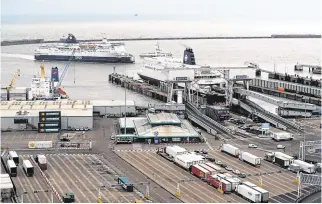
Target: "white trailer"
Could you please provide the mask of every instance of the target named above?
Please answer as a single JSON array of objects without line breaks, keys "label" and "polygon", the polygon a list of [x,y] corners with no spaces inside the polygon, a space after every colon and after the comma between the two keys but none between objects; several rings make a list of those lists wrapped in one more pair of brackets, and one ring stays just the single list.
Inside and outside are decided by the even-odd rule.
[{"label": "white trailer", "polygon": [[240,182],[232,178],[231,177],[224,174],[217,174],[218,177],[227,181],[231,184],[232,191],[234,191],[239,183]]},{"label": "white trailer", "polygon": [[19,158],[18,154],[14,151],[9,151],[9,160],[13,160],[16,165],[19,165]]},{"label": "white trailer", "polygon": [[190,158],[187,158],[186,155],[178,155],[174,158],[174,162],[181,167],[182,167],[187,170],[189,170],[192,165],[196,165],[192,162],[194,161]]},{"label": "white trailer", "polygon": [[12,160],[7,160],[7,165],[10,176],[15,177],[17,176],[17,167],[14,161]]},{"label": "white trailer", "polygon": [[214,169],[219,173],[223,173],[224,172],[223,168],[222,168],[219,166],[211,162],[208,162],[204,164],[206,164],[206,165]]},{"label": "white trailer", "polygon": [[211,175],[215,174],[217,171],[211,167],[207,165],[205,163],[198,165],[205,169],[209,171]]},{"label": "white trailer", "polygon": [[0,179],[0,184],[1,198],[1,202],[3,199],[7,199],[10,198],[13,192],[13,184],[10,178],[9,174],[1,174]]},{"label": "white trailer", "polygon": [[294,138],[293,134],[286,132],[271,132],[271,138],[276,141],[282,141],[293,140]]},{"label": "white trailer", "polygon": [[239,156],[239,159],[242,161],[244,161],[254,166],[260,166],[261,164],[261,158],[247,152],[241,152]]},{"label": "white trailer", "polygon": [[275,152],[274,155],[273,163],[276,163],[283,167],[287,167],[291,164],[293,163],[294,159],[295,158],[281,152]]},{"label": "white trailer", "polygon": [[242,184],[236,187],[236,193],[248,200],[255,203],[260,203],[261,201],[261,193],[250,187]]},{"label": "white trailer", "polygon": [[23,168],[27,176],[33,176],[34,172],[34,168],[29,160],[23,160]]},{"label": "white trailer", "polygon": [[224,152],[225,152],[233,156],[238,157],[238,156],[240,152],[239,148],[233,146],[229,144],[222,144],[221,147],[221,151]]},{"label": "white trailer", "polygon": [[292,163],[299,165],[301,170],[302,171],[306,173],[310,173],[309,174],[317,172],[316,171],[316,169],[314,164],[310,164],[306,162],[299,160],[294,160],[294,162]]},{"label": "white trailer", "polygon": [[37,155],[37,161],[39,166],[41,170],[47,170],[47,160],[45,156],[46,155]]},{"label": "white trailer", "polygon": [[52,148],[53,146],[53,142],[51,141],[29,141],[28,146],[28,148],[33,149],[45,149]]},{"label": "white trailer", "polygon": [[253,187],[253,189],[261,193],[261,202],[264,203],[268,203],[269,199],[269,192],[266,190],[260,187],[256,186],[257,187]]},{"label": "white trailer", "polygon": [[174,158],[175,156],[188,153],[188,151],[184,148],[180,147],[176,145],[172,146],[167,146],[165,149],[165,153],[167,153],[170,157]]}]

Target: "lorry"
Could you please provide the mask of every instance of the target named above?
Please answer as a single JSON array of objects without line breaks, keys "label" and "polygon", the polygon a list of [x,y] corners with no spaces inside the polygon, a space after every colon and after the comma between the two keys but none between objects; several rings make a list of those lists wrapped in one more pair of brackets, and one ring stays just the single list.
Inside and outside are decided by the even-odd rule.
[{"label": "lorry", "polygon": [[201,164],[205,162],[204,157],[197,155],[189,153],[185,154],[177,155],[174,159],[175,164],[176,164],[181,167],[185,169],[190,171],[190,169],[192,165]]},{"label": "lorry", "polygon": [[17,175],[17,167],[14,161],[12,160],[7,160],[7,162],[8,172],[11,177],[16,177]]},{"label": "lorry", "polygon": [[201,164],[198,165],[205,169],[209,171],[212,176],[214,174],[217,173],[217,171],[211,167],[207,165],[205,163]]},{"label": "lorry", "polygon": [[294,159],[295,158],[281,152],[275,152],[273,157],[273,161],[271,162],[275,163],[284,168],[289,166],[289,165],[293,163]]},{"label": "lorry", "polygon": [[120,176],[119,178],[118,176],[118,184],[121,184],[122,188],[126,190],[128,192],[133,192],[133,184],[128,178],[124,176]]},{"label": "lorry", "polygon": [[223,168],[222,168],[219,166],[211,162],[207,162],[204,164],[216,170],[217,173],[223,173],[224,172]]},{"label": "lorry", "polygon": [[1,197],[1,201],[3,201],[3,199],[9,199],[13,194],[13,189],[14,187],[9,175],[10,174],[0,174],[0,187]]},{"label": "lorry", "polygon": [[188,153],[188,151],[186,149],[176,145],[172,146],[169,146],[165,147],[165,153],[167,153],[170,157],[174,158],[175,156]]},{"label": "lorry", "polygon": [[17,153],[15,152],[17,151],[9,151],[8,157],[9,155],[8,159],[11,160],[13,160],[16,165],[19,165],[19,157]]},{"label": "lorry", "polygon": [[288,170],[292,172],[296,173],[300,171],[301,171],[301,167],[299,165],[292,163],[294,164],[289,165],[289,166]]},{"label": "lorry", "polygon": [[235,192],[241,196],[242,197],[249,201],[256,203],[261,203],[261,193],[254,189],[246,185],[242,184],[241,184],[236,187]]},{"label": "lorry", "polygon": [[66,193],[66,194],[62,196],[63,203],[70,203],[75,202],[75,198],[74,193],[70,192]]},{"label": "lorry", "polygon": [[47,160],[45,155],[39,154],[37,155],[36,156],[35,161],[37,162],[39,167],[40,167],[41,170],[47,170]]},{"label": "lorry", "polygon": [[221,178],[216,175],[210,175],[208,178],[208,180],[209,184],[215,187],[215,188],[219,188],[221,184],[223,192],[226,193],[230,193],[232,191],[232,187],[230,182],[226,181],[226,180]]},{"label": "lorry", "polygon": [[261,158],[247,152],[241,152],[239,156],[239,158],[241,161],[245,161],[245,162],[257,167],[259,167],[261,164]]},{"label": "lorry", "polygon": [[315,165],[314,164],[310,164],[301,160],[294,160],[293,163],[294,164],[298,165],[300,167],[301,171],[306,172],[304,173],[314,174],[316,171]]},{"label": "lorry", "polygon": [[293,134],[286,132],[271,132],[271,138],[276,141],[282,141],[293,140],[294,138]]},{"label": "lorry", "polygon": [[240,150],[236,147],[233,146],[229,144],[224,143],[224,144],[221,145],[221,151],[224,152],[225,152],[233,156],[238,157],[238,156],[240,152]]},{"label": "lorry", "polygon": [[269,192],[262,188],[261,188],[254,184],[250,182],[246,181],[244,182],[241,183],[241,184],[249,187],[252,188],[260,193],[261,193],[261,202],[264,203],[268,202],[269,198]]},{"label": "lorry", "polygon": [[234,191],[238,184],[239,184],[239,180],[237,180],[231,177],[224,174],[217,174],[218,177],[227,181],[231,184],[231,186],[232,190],[230,191]]},{"label": "lorry", "polygon": [[192,165],[191,168],[191,173],[198,177],[199,178],[203,179],[207,179],[211,174],[208,170],[204,168],[199,165]]},{"label": "lorry", "polygon": [[34,172],[34,168],[29,160],[23,160],[23,167],[24,171],[28,177],[29,177],[33,176]]}]

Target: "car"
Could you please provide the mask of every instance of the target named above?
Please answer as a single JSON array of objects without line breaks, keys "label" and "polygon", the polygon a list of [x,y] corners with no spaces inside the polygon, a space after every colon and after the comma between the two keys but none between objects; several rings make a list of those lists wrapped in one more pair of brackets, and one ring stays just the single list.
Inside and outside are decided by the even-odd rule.
[{"label": "car", "polygon": [[241,178],[246,178],[247,177],[246,174],[242,173],[241,172],[238,176]]},{"label": "car", "polygon": [[233,170],[232,172],[237,175],[241,174],[239,170]]},{"label": "car", "polygon": [[285,145],[277,145],[277,149],[285,149]]},{"label": "car", "polygon": [[219,165],[224,168],[228,167],[227,166],[226,164],[222,163]]},{"label": "car", "polygon": [[256,148],[258,147],[254,144],[249,144],[248,147],[251,148]]},{"label": "car", "polygon": [[227,166],[224,168],[228,171],[232,171],[233,169],[231,167]]},{"label": "car", "polygon": [[218,160],[214,162],[216,163],[215,164],[221,165],[222,163],[222,162]]},{"label": "car", "polygon": [[193,151],[198,154],[200,153],[202,153],[198,150]]},{"label": "car", "polygon": [[203,150],[199,152],[202,154],[207,154],[209,153]]},{"label": "car", "polygon": [[215,158],[210,157],[206,158],[211,162],[216,162]]}]

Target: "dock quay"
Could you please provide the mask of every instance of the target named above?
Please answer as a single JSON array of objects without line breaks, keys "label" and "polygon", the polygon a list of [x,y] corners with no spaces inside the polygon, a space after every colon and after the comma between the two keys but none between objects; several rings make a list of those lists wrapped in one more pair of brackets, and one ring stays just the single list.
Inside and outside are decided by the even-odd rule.
[{"label": "dock quay", "polygon": [[[225,39],[264,39],[295,38],[321,38],[321,35],[273,35],[269,36],[212,36],[190,37],[151,37],[129,38],[121,38],[123,39],[116,38],[106,39],[109,41],[137,41],[158,40],[204,40]],[[63,41],[58,40],[54,40],[34,39],[25,39],[21,40],[2,41],[1,46],[17,45],[28,44],[51,43],[59,43]],[[103,40],[101,39],[90,39],[86,40],[77,40],[80,42],[98,42]]]},{"label": "dock quay", "polygon": [[[168,86],[166,85],[159,87],[154,86],[149,84],[145,82],[140,82],[130,77],[115,73],[113,73],[109,75],[109,81],[113,84],[120,85],[120,86],[130,90],[152,98],[163,102],[167,102],[168,96]],[[194,95],[194,100],[199,99],[199,104],[201,105],[205,105],[207,101],[205,97],[199,96]],[[176,92],[175,94],[174,92],[174,99],[176,100],[177,96]]]}]

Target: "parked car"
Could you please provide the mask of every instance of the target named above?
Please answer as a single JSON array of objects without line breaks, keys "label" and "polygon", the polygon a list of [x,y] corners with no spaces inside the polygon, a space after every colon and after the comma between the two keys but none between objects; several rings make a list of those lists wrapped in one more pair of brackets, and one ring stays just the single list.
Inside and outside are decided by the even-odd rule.
[{"label": "parked car", "polygon": [[200,153],[202,153],[198,150],[193,151],[198,154]]},{"label": "parked car", "polygon": [[224,168],[228,167],[227,166],[226,164],[222,163],[219,165]]},{"label": "parked car", "polygon": [[209,157],[206,158],[211,162],[216,162],[215,158]]},{"label": "parked car", "polygon": [[238,170],[233,170],[232,172],[237,175],[241,174],[242,173]]},{"label": "parked car", "polygon": [[228,171],[232,171],[233,169],[231,167],[227,166],[224,168]]},{"label": "parked car", "polygon": [[201,154],[208,154],[208,152],[204,150],[200,151]]},{"label": "parked car", "polygon": [[246,174],[242,173],[241,172],[238,176],[241,178],[246,178],[247,177]]},{"label": "parked car", "polygon": [[277,145],[277,149],[285,149],[285,145]]},{"label": "parked car", "polygon": [[249,144],[248,147],[251,148],[256,148],[258,147],[254,144]]},{"label": "parked car", "polygon": [[218,160],[214,162],[216,163],[214,164],[221,165],[222,163],[222,162]]}]

